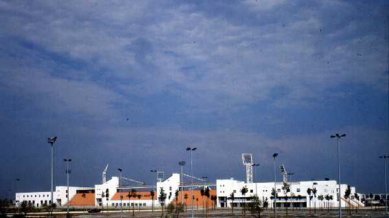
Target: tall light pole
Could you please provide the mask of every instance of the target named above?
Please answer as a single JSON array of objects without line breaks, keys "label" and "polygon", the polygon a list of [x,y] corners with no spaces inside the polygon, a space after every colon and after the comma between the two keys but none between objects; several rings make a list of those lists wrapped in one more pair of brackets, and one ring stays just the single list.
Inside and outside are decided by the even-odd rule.
[{"label": "tall light pole", "polygon": [[274,176],[274,205],[273,212],[275,218],[277,216],[276,211],[277,194],[276,183],[276,158],[278,155],[278,153],[274,153],[273,156],[273,160]]},{"label": "tall light pole", "polygon": [[65,173],[66,171],[67,181],[67,217],[69,217],[69,194],[70,196],[69,189],[69,183],[71,171],[70,166],[70,162],[71,164],[72,159],[64,159],[64,161],[66,164],[66,169]]},{"label": "tall light pole", "polygon": [[51,201],[50,206],[52,207],[54,203],[53,199],[53,195],[54,179],[54,143],[56,142],[57,138],[57,136],[53,136],[48,138],[48,142],[51,146]]},{"label": "tall light pole", "polygon": [[185,161],[180,161],[179,164],[181,172],[180,176],[180,180],[181,188],[180,186],[181,190],[181,202],[183,205],[184,201],[183,203],[183,198],[184,194],[183,193],[183,168],[186,163]]},{"label": "tall light pole", "polygon": [[254,180],[256,191],[256,196],[258,197],[259,196],[257,190],[257,182],[255,181],[256,179],[256,168],[260,166],[260,164],[259,163],[255,163],[251,165],[254,167]]},{"label": "tall light pole", "polygon": [[190,152],[190,166],[191,182],[191,217],[193,218],[194,216],[194,204],[193,187],[193,169],[192,152],[194,151],[198,148],[195,147],[187,147],[185,150]]},{"label": "tall light pole", "polygon": [[389,155],[381,155],[383,156],[379,156],[379,158],[384,159],[384,169],[385,173],[384,171],[385,177],[385,209],[387,215],[388,213],[388,206],[387,201],[388,203],[387,187],[387,159],[389,159]]},{"label": "tall light pole", "polygon": [[340,162],[340,155],[339,140],[344,137],[346,136],[346,134],[342,134],[336,133],[336,134],[329,136],[332,138],[336,138],[337,144],[337,151],[338,169],[338,178],[339,182],[338,187],[339,185],[338,200],[339,200],[338,207],[338,217],[340,218],[342,217],[341,206],[341,179]]},{"label": "tall light pole", "polygon": [[18,183],[20,182],[20,178],[16,178],[15,187],[15,205],[18,209],[18,215],[19,213],[19,203],[18,201],[17,203],[16,194],[18,191]]}]

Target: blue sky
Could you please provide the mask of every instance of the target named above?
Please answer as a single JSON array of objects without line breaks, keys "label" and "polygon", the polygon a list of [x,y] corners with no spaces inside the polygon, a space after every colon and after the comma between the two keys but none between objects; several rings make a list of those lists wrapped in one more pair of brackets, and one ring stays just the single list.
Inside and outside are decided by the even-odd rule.
[{"label": "blue sky", "polygon": [[384,1],[297,1],[271,0],[213,1],[143,1],[0,1],[0,135],[1,141],[0,192],[3,197],[15,190],[15,179],[19,177],[18,191],[38,191],[49,190],[49,146],[46,141],[48,136],[57,135],[59,139],[56,145],[56,184],[65,184],[64,164],[61,160],[66,157],[73,159],[72,185],[89,186],[99,183],[101,172],[107,163],[111,165],[109,176],[117,175],[116,168],[123,168],[125,176],[152,183],[155,176],[148,171],[158,168],[169,173],[179,171],[178,161],[190,159],[185,149],[189,144],[200,148],[194,154],[194,174],[200,177],[245,179],[240,153],[253,153],[255,161],[262,165],[257,169],[259,181],[269,181],[272,177],[271,153],[280,152],[279,164],[284,163],[287,169],[295,173],[294,179],[301,180],[331,178],[337,178],[336,143],[328,137],[335,132],[348,133],[341,145],[343,182],[353,185],[361,192],[383,192],[383,162],[377,157],[388,152],[388,3]]}]

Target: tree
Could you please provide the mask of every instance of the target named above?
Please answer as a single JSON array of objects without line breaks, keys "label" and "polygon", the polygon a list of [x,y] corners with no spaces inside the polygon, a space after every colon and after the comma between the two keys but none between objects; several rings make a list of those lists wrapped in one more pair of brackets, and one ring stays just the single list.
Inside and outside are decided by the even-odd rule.
[{"label": "tree", "polygon": [[261,206],[262,206],[262,202],[259,199],[257,195],[255,195],[252,197],[252,201],[249,205],[249,208],[252,216],[260,218],[261,217],[261,213],[263,209]]},{"label": "tree", "polygon": [[233,191],[230,195],[231,203],[232,210],[232,214],[234,214],[234,205],[235,195]]},{"label": "tree", "polygon": [[268,208],[269,202],[268,204],[268,200],[267,197],[263,203],[263,207],[265,208]]},{"label": "tree", "polygon": [[[129,198],[133,197],[134,199],[137,195],[137,193],[136,189],[131,189],[129,194],[130,194]],[[133,203],[131,203],[133,210],[133,216],[135,216],[135,211],[134,213],[135,209],[135,204]]]},{"label": "tree", "polygon": [[[348,205],[350,208],[350,201],[351,189],[349,185],[348,185],[345,191],[344,198],[347,199],[348,199]],[[351,215],[351,211],[352,210],[348,209],[350,215]]]},{"label": "tree", "polygon": [[213,203],[213,209],[215,209],[217,201],[217,199],[216,195],[213,195],[212,194],[211,199]]},{"label": "tree", "polygon": [[179,190],[176,190],[175,193],[175,203],[176,207],[175,207],[177,215],[178,218],[179,214],[179,213],[182,208],[182,202],[180,205],[178,202]]},{"label": "tree", "polygon": [[319,195],[318,198],[321,202],[321,205],[323,205],[324,196],[323,195]]},{"label": "tree", "polygon": [[110,195],[109,193],[109,189],[107,188],[105,193],[106,201],[107,211],[108,209],[108,203]]},{"label": "tree", "polygon": [[152,214],[154,210],[154,198],[155,194],[154,190],[151,190],[150,192],[150,196],[152,200]]},{"label": "tree", "polygon": [[314,214],[316,214],[316,196],[317,190],[315,187],[312,189],[312,193],[315,199],[314,204]]},{"label": "tree", "polygon": [[204,203],[205,205],[204,198],[205,192],[204,187],[200,190],[200,194],[202,198],[203,202],[202,202],[203,204],[203,208],[205,208],[205,207]]},{"label": "tree", "polygon": [[243,215],[245,218],[246,210],[246,200],[245,196],[248,191],[248,189],[245,185],[240,191],[243,196],[244,200],[243,205]]},{"label": "tree", "polygon": [[358,202],[357,206],[358,205],[356,208],[356,213],[358,213],[359,206],[359,202],[360,198],[358,194],[356,192],[354,195],[355,198]]},{"label": "tree", "polygon": [[[285,196],[285,200],[287,203],[288,199],[288,194],[290,191],[290,186],[289,184],[284,182],[283,185],[282,189],[283,189]],[[285,205],[286,211],[285,209],[286,213],[286,218],[288,215],[288,206]]]},{"label": "tree", "polygon": [[278,196],[278,195],[276,191],[276,189],[272,188],[271,195],[273,198],[273,207],[276,208],[276,202],[275,204],[276,200],[275,200]]},{"label": "tree", "polygon": [[210,197],[210,191],[209,187],[206,187],[204,191],[204,195],[206,196],[206,205],[205,203],[206,216],[207,218],[208,206],[208,200]]},{"label": "tree", "polygon": [[163,188],[161,186],[160,191],[160,193],[158,199],[162,208],[162,217],[164,212],[165,211],[163,211],[165,203],[166,198],[167,196]]},{"label": "tree", "polygon": [[309,188],[308,187],[307,192],[309,200],[309,209],[310,207],[309,212],[311,211],[311,206],[312,194],[312,190],[313,189]]},{"label": "tree", "polygon": [[31,202],[23,201],[21,204],[21,211],[24,215],[26,217],[28,212],[31,212],[33,210],[33,206]]},{"label": "tree", "polygon": [[184,206],[185,204],[185,209],[186,207],[187,209],[186,204],[188,198],[188,194],[186,192],[184,195],[185,202]]},{"label": "tree", "polygon": [[327,212],[329,212],[329,201],[331,200],[330,195],[326,194],[328,195],[325,195],[325,200],[327,200],[327,210],[328,208]]},{"label": "tree", "polygon": [[137,195],[138,201],[138,211],[140,211],[140,203],[141,195]]}]

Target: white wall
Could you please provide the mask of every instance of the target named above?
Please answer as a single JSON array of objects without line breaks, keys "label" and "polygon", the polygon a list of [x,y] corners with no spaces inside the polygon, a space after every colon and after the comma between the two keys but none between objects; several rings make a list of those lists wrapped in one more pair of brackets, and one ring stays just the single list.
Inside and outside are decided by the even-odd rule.
[{"label": "white wall", "polygon": [[165,206],[166,205],[167,205],[174,200],[175,196],[175,192],[179,189],[180,181],[180,174],[176,173],[173,173],[172,176],[165,180],[161,182],[157,182],[157,194],[156,192],[157,201],[155,201],[159,203],[159,201],[158,199],[160,195],[161,188],[163,188],[163,189],[166,194]]},{"label": "white wall", "polygon": [[[44,205],[50,205],[51,197],[51,192],[25,192],[23,193],[16,193],[15,200],[16,198],[16,205],[19,207],[22,201],[30,202],[32,203],[34,207],[41,207]],[[54,193],[53,191],[54,199],[54,203],[56,203],[58,207],[63,206],[67,203],[67,198],[66,194],[67,190],[67,186],[56,186]],[[75,195],[77,190],[87,189],[91,189],[92,188],[78,187],[71,187],[70,185],[69,189],[69,193],[70,193],[69,197],[70,201],[74,195]]]},{"label": "white wall", "polygon": [[[288,203],[295,202],[295,203],[302,202],[306,202],[307,207],[324,207],[328,205],[331,207],[337,207],[338,203],[337,195],[338,187],[336,181],[332,180],[328,181],[310,181],[294,182],[290,183],[290,190],[287,194],[288,197],[295,197],[302,196],[300,200],[296,198],[289,198]],[[271,193],[274,186],[274,182],[264,183],[246,183],[242,181],[239,181],[232,179],[216,180],[217,198],[217,205],[220,207],[223,202],[221,202],[221,197],[227,203],[226,207],[231,207],[231,201],[230,196],[234,191],[234,196],[235,198],[234,203],[244,202],[244,200],[239,198],[257,195],[263,203],[266,199],[269,204],[269,208],[273,206],[273,203],[271,199]],[[281,197],[285,196],[285,192],[282,190],[283,182],[277,182],[276,187],[278,196]],[[316,197],[312,194],[312,200],[310,200],[307,190],[309,188],[317,188]],[[317,198],[321,195],[324,197],[327,195],[331,195],[334,199],[329,201],[325,200],[321,201]],[[342,198],[343,198],[347,186],[346,184],[341,184]],[[247,187],[248,191],[245,196],[242,196],[241,191],[242,187]],[[351,197],[352,201],[357,201],[353,198],[355,191],[355,187],[351,187]],[[342,207],[345,207],[349,204],[343,199],[341,200]],[[277,202],[283,202],[286,200],[278,199]]]},{"label": "white wall", "polygon": [[[117,189],[119,186],[119,177],[113,177],[105,183],[103,184],[95,185],[95,205],[98,206],[98,199],[101,199],[103,206],[106,206],[108,204],[109,207],[110,205],[110,200],[114,195],[117,191]],[[109,191],[109,200],[107,201],[105,196],[107,188]],[[104,196],[102,196],[102,193],[104,193]]]}]

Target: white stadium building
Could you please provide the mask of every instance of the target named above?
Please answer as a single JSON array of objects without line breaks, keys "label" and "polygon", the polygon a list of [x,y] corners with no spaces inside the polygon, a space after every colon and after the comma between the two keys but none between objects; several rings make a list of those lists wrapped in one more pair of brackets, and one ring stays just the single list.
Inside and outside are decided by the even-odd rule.
[{"label": "white stadium building", "polygon": [[[54,193],[54,203],[59,207],[69,206],[74,207],[98,207],[105,208],[134,207],[141,208],[160,207],[162,204],[167,205],[171,203],[176,204],[181,203],[185,205],[191,205],[191,195],[193,194],[194,203],[196,207],[217,207],[221,208],[236,207],[240,207],[253,201],[254,197],[258,197],[263,206],[268,207],[297,208],[333,208],[338,207],[340,201],[342,207],[363,207],[364,205],[361,200],[362,195],[357,193],[355,188],[345,184],[341,184],[341,188],[340,199],[338,199],[339,189],[339,185],[336,180],[306,181],[301,181],[289,182],[287,172],[283,164],[280,166],[282,181],[274,182],[265,182],[255,183],[253,180],[253,163],[251,154],[242,154],[242,159],[246,169],[246,181],[240,181],[233,179],[217,179],[215,184],[210,183],[202,179],[182,173],[174,173],[168,178],[164,180],[161,176],[155,185],[146,185],[142,182],[124,177],[113,177],[109,180],[106,179],[107,166],[103,172],[102,177],[102,183],[98,184],[93,187],[69,187],[69,202],[67,202],[67,186],[56,186]],[[50,204],[50,192],[26,192],[24,193],[16,193],[15,200],[16,206],[20,206],[23,201],[35,207],[41,207]],[[183,180],[184,176],[197,180],[197,182],[192,184]],[[160,200],[161,192],[165,193],[165,199]],[[207,186],[208,194],[204,195],[205,188]],[[274,198],[274,188],[276,191],[276,198]]]}]

